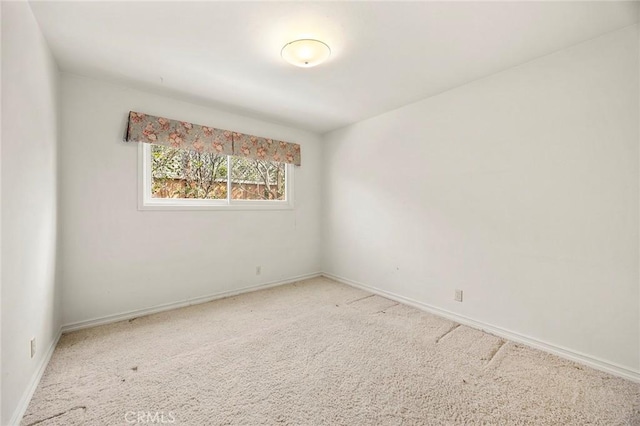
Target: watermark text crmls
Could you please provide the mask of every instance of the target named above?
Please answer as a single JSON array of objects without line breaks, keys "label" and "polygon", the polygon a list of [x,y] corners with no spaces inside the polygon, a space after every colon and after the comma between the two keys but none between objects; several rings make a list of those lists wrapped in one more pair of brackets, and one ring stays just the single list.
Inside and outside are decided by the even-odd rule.
[{"label": "watermark text crmls", "polygon": [[127,411],[124,417],[126,422],[130,424],[171,424],[176,422],[175,414],[169,410],[168,412],[162,411]]}]

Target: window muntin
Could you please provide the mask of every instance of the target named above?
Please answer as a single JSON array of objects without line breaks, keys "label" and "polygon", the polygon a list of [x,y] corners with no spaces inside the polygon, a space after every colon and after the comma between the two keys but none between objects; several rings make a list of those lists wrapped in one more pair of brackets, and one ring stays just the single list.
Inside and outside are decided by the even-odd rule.
[{"label": "window muntin", "polygon": [[292,208],[292,183],[293,165],[232,156],[175,149],[160,145],[140,144],[141,158],[140,183],[142,187],[139,208],[144,209],[285,209]]}]

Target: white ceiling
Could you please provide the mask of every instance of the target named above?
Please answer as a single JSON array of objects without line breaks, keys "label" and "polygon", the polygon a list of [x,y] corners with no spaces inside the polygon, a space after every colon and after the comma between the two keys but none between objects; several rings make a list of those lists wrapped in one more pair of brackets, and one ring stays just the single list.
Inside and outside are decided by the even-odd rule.
[{"label": "white ceiling", "polygon": [[[123,82],[129,85],[233,111],[322,133],[399,107],[637,22],[640,10],[637,2],[225,2],[49,2],[30,2],[35,15],[62,70]],[[327,62],[315,68],[305,69],[292,66],[280,59],[280,50],[285,43],[300,37],[319,38],[331,46],[333,54]]]}]

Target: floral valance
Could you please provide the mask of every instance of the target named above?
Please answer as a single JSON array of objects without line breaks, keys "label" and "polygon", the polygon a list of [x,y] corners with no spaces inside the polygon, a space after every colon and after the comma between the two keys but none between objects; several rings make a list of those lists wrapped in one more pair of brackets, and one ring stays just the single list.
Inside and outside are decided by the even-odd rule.
[{"label": "floral valance", "polygon": [[130,111],[125,141],[130,142],[139,142],[155,144],[201,152],[210,152],[225,155],[233,155],[246,157],[254,159],[289,163],[297,165],[301,165],[301,152],[299,144],[274,140],[186,122],[168,119]]}]

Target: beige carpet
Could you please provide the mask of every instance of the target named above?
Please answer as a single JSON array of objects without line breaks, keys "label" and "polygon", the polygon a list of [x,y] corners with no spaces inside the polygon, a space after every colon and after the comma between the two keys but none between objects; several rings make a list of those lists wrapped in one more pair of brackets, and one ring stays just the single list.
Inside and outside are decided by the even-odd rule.
[{"label": "beige carpet", "polygon": [[128,424],[243,425],[283,424],[288,425],[633,425],[640,424],[640,385],[600,372],[361,291],[323,278],[316,279],[64,335],[58,346],[21,424],[26,425],[124,425]]}]

